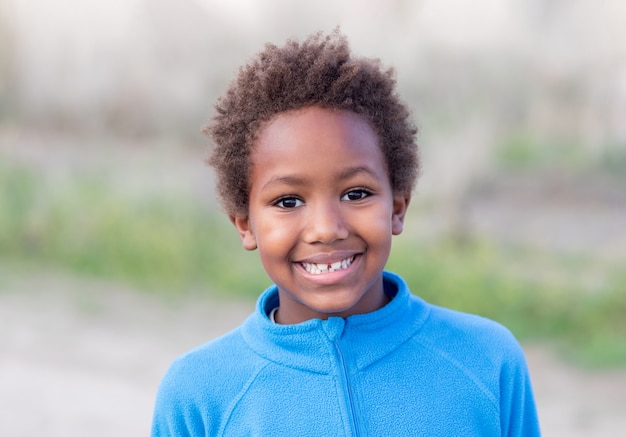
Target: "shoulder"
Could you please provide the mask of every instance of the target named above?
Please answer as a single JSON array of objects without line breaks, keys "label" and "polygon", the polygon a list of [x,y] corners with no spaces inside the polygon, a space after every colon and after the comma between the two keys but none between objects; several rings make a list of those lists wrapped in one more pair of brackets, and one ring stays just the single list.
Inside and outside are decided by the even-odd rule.
[{"label": "shoulder", "polygon": [[194,349],[175,359],[162,379],[158,389],[153,416],[153,435],[189,434],[194,435],[204,435],[206,431],[217,432],[222,423],[224,412],[228,410],[228,406],[244,391],[246,386],[267,363],[251,351],[242,337],[240,328],[221,337]]},{"label": "shoulder", "polygon": [[245,379],[245,375],[250,373],[257,364],[257,355],[251,351],[242,337],[241,329],[237,328],[225,335],[189,351],[174,360],[161,382],[162,386],[174,385],[180,393],[182,388],[188,391],[206,390],[214,386],[213,389],[219,391],[236,381],[238,376]]},{"label": "shoulder", "polygon": [[429,308],[428,315],[421,328],[413,338],[421,352],[428,351],[425,355],[432,363],[433,374],[445,372],[448,384],[455,380],[459,385],[455,386],[456,397],[460,399],[463,389],[485,394],[497,409],[503,435],[539,435],[535,405],[525,357],[521,346],[509,329],[498,322],[482,317],[427,304]]},{"label": "shoulder", "polygon": [[421,329],[415,334],[414,339],[420,346],[430,350],[431,356],[438,357],[437,361],[458,369],[475,381],[481,381],[495,391],[502,380],[510,381],[528,378],[528,372],[524,353],[519,343],[511,331],[498,322],[476,315],[461,312],[428,304],[430,308],[429,314]]},{"label": "shoulder", "polygon": [[[478,385],[492,393],[495,399],[499,397],[498,393],[520,384],[524,385],[529,379],[525,357],[521,346],[510,330],[498,322],[476,315],[465,313],[431,305],[428,318],[421,329],[413,339],[429,351],[439,364],[447,363],[450,368],[455,368],[467,377],[467,381]],[[502,385],[511,386],[505,389]]]},{"label": "shoulder", "polygon": [[436,336],[447,337],[448,340],[458,339],[464,341],[471,339],[479,343],[483,343],[486,339],[489,344],[499,344],[506,345],[517,344],[517,341],[509,329],[500,323],[490,319],[474,314],[470,314],[441,307],[434,305],[430,305],[430,310],[426,328],[435,331],[430,333]]}]

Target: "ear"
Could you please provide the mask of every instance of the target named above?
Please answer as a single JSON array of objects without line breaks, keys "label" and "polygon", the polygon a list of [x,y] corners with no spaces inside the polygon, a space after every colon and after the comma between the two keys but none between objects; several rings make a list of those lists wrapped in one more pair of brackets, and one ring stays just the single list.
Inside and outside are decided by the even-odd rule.
[{"label": "ear", "polygon": [[410,194],[396,193],[393,199],[392,229],[392,235],[399,235],[403,230],[403,225],[407,209],[410,202]]},{"label": "ear", "polygon": [[249,216],[244,216],[228,215],[231,221],[237,230],[243,246],[245,250],[253,251],[257,248],[257,244],[252,227],[250,223]]}]

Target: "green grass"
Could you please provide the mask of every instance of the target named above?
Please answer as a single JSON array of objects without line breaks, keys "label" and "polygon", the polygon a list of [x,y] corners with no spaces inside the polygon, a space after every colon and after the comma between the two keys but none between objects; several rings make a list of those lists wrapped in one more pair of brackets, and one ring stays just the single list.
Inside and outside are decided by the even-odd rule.
[{"label": "green grass", "polygon": [[[269,282],[262,269],[256,254],[244,251],[233,228],[225,217],[188,198],[158,193],[137,198],[110,189],[106,181],[96,177],[78,176],[66,184],[58,185],[26,168],[4,165],[0,161],[0,259],[35,269],[43,267],[62,270],[75,274],[123,281],[145,291],[172,295],[199,290],[255,298]],[[616,266],[579,256],[575,257],[499,245],[492,241],[443,239],[428,243],[403,236],[396,238],[388,268],[401,274],[415,293],[436,304],[489,317],[505,324],[521,339],[549,339],[560,345],[563,351],[581,363],[593,366],[626,366],[626,274]]]}]

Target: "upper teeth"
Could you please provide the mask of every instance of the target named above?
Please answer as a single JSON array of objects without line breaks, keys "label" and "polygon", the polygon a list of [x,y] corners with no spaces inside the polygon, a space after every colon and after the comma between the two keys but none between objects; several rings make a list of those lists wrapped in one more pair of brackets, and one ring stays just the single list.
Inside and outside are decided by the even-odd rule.
[{"label": "upper teeth", "polygon": [[319,264],[309,263],[303,262],[302,265],[307,272],[313,274],[318,274],[334,272],[348,268],[354,260],[354,255],[352,257],[339,261],[333,263],[325,264]]}]

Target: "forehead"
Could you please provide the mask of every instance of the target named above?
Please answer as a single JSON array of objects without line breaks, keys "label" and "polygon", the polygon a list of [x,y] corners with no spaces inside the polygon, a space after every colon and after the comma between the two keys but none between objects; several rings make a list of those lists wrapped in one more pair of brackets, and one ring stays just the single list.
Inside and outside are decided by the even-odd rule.
[{"label": "forehead", "polygon": [[339,111],[314,107],[279,114],[264,127],[253,147],[249,180],[250,197],[265,193],[269,196],[291,188],[302,190],[327,189],[331,192],[343,186],[348,180],[350,184],[373,184],[378,187],[391,187],[385,160],[379,146],[379,138],[364,117],[348,111]]},{"label": "forehead", "polygon": [[[331,108],[325,108],[318,106],[308,106],[302,108],[291,110],[274,115],[261,129],[259,137],[264,136],[280,136],[278,135],[309,129],[313,129],[310,134],[317,135],[327,133],[332,128],[336,130],[341,130],[345,133],[367,135],[372,135],[377,142],[378,138],[370,125],[366,117],[348,110],[344,110]],[[318,129],[325,127],[329,129]]]},{"label": "forehead", "polygon": [[266,161],[278,159],[295,164],[296,160],[309,159],[317,162],[322,158],[330,164],[333,159],[354,159],[359,155],[367,155],[371,158],[369,164],[386,170],[386,164],[380,148],[379,138],[366,118],[350,111],[329,109],[313,106],[277,114],[261,128],[252,150],[252,163],[254,167]]}]

